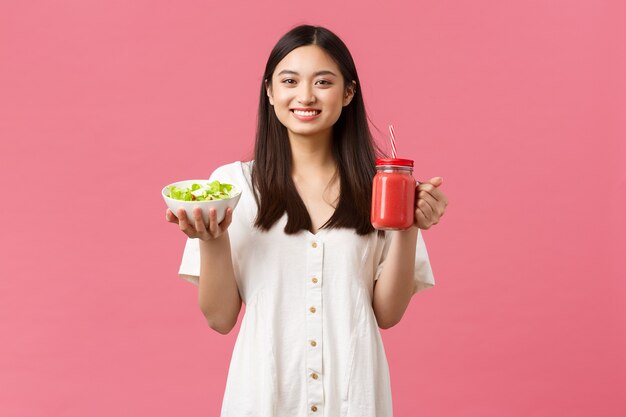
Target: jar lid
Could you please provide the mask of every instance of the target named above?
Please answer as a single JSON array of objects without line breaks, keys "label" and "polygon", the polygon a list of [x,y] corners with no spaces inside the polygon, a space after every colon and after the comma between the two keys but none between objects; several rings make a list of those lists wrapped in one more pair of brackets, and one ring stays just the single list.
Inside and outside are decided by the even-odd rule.
[{"label": "jar lid", "polygon": [[415,161],[407,159],[391,158],[380,158],[376,160],[376,165],[379,166],[402,166],[413,167]]}]

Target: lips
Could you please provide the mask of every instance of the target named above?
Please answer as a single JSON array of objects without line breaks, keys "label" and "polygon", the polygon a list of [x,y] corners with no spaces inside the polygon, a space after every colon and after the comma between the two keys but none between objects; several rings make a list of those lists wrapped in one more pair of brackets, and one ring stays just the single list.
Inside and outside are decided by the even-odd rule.
[{"label": "lips", "polygon": [[294,109],[289,110],[295,114],[302,117],[309,117],[317,115],[322,112],[320,111],[322,110],[311,108],[298,108]]},{"label": "lips", "polygon": [[314,109],[306,110],[296,109],[292,109],[290,110],[295,119],[304,122],[312,121],[316,119],[320,116],[321,110]]}]

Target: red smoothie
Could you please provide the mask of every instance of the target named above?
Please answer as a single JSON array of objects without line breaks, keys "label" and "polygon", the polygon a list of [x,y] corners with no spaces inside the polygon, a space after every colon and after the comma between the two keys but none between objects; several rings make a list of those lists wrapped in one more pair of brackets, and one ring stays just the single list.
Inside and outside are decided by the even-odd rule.
[{"label": "red smoothie", "polygon": [[416,182],[412,175],[413,161],[405,159],[377,159],[376,164],[377,172],[373,181],[372,199],[371,222],[374,228],[386,230],[404,230],[413,225],[415,208],[415,192]]}]

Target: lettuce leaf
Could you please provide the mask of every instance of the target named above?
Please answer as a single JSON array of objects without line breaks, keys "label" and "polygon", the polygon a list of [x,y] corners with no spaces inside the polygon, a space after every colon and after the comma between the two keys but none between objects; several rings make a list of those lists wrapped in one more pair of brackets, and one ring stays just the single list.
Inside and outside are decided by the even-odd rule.
[{"label": "lettuce leaf", "polygon": [[231,197],[230,193],[233,189],[233,185],[225,183],[221,183],[217,180],[212,182],[203,184],[193,183],[190,187],[182,188],[175,186],[168,186],[169,197],[177,200],[188,201],[204,201],[226,199]]}]

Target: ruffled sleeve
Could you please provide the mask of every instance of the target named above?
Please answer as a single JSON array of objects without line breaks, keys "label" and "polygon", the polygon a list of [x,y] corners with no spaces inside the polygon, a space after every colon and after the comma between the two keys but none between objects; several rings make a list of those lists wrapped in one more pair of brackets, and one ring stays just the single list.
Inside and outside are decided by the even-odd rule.
[{"label": "ruffled sleeve", "polygon": [[[414,275],[413,279],[415,284],[413,294],[425,289],[433,287],[435,282],[428,254],[422,234],[421,230],[418,229],[416,248]],[[396,231],[387,231],[384,238],[380,238],[377,247],[376,255],[378,260],[375,276],[375,281],[379,278],[386,260],[387,254],[390,247],[393,235]]]},{"label": "ruffled sleeve", "polygon": [[[200,265],[200,255],[199,240],[196,238],[187,238],[183,253],[181,262],[178,273],[180,277],[196,285],[199,285]],[[210,176],[208,182],[216,180],[223,182],[241,185],[236,174],[235,176],[236,168],[241,165],[239,162],[218,167]],[[239,206],[234,210],[241,209]]]}]

